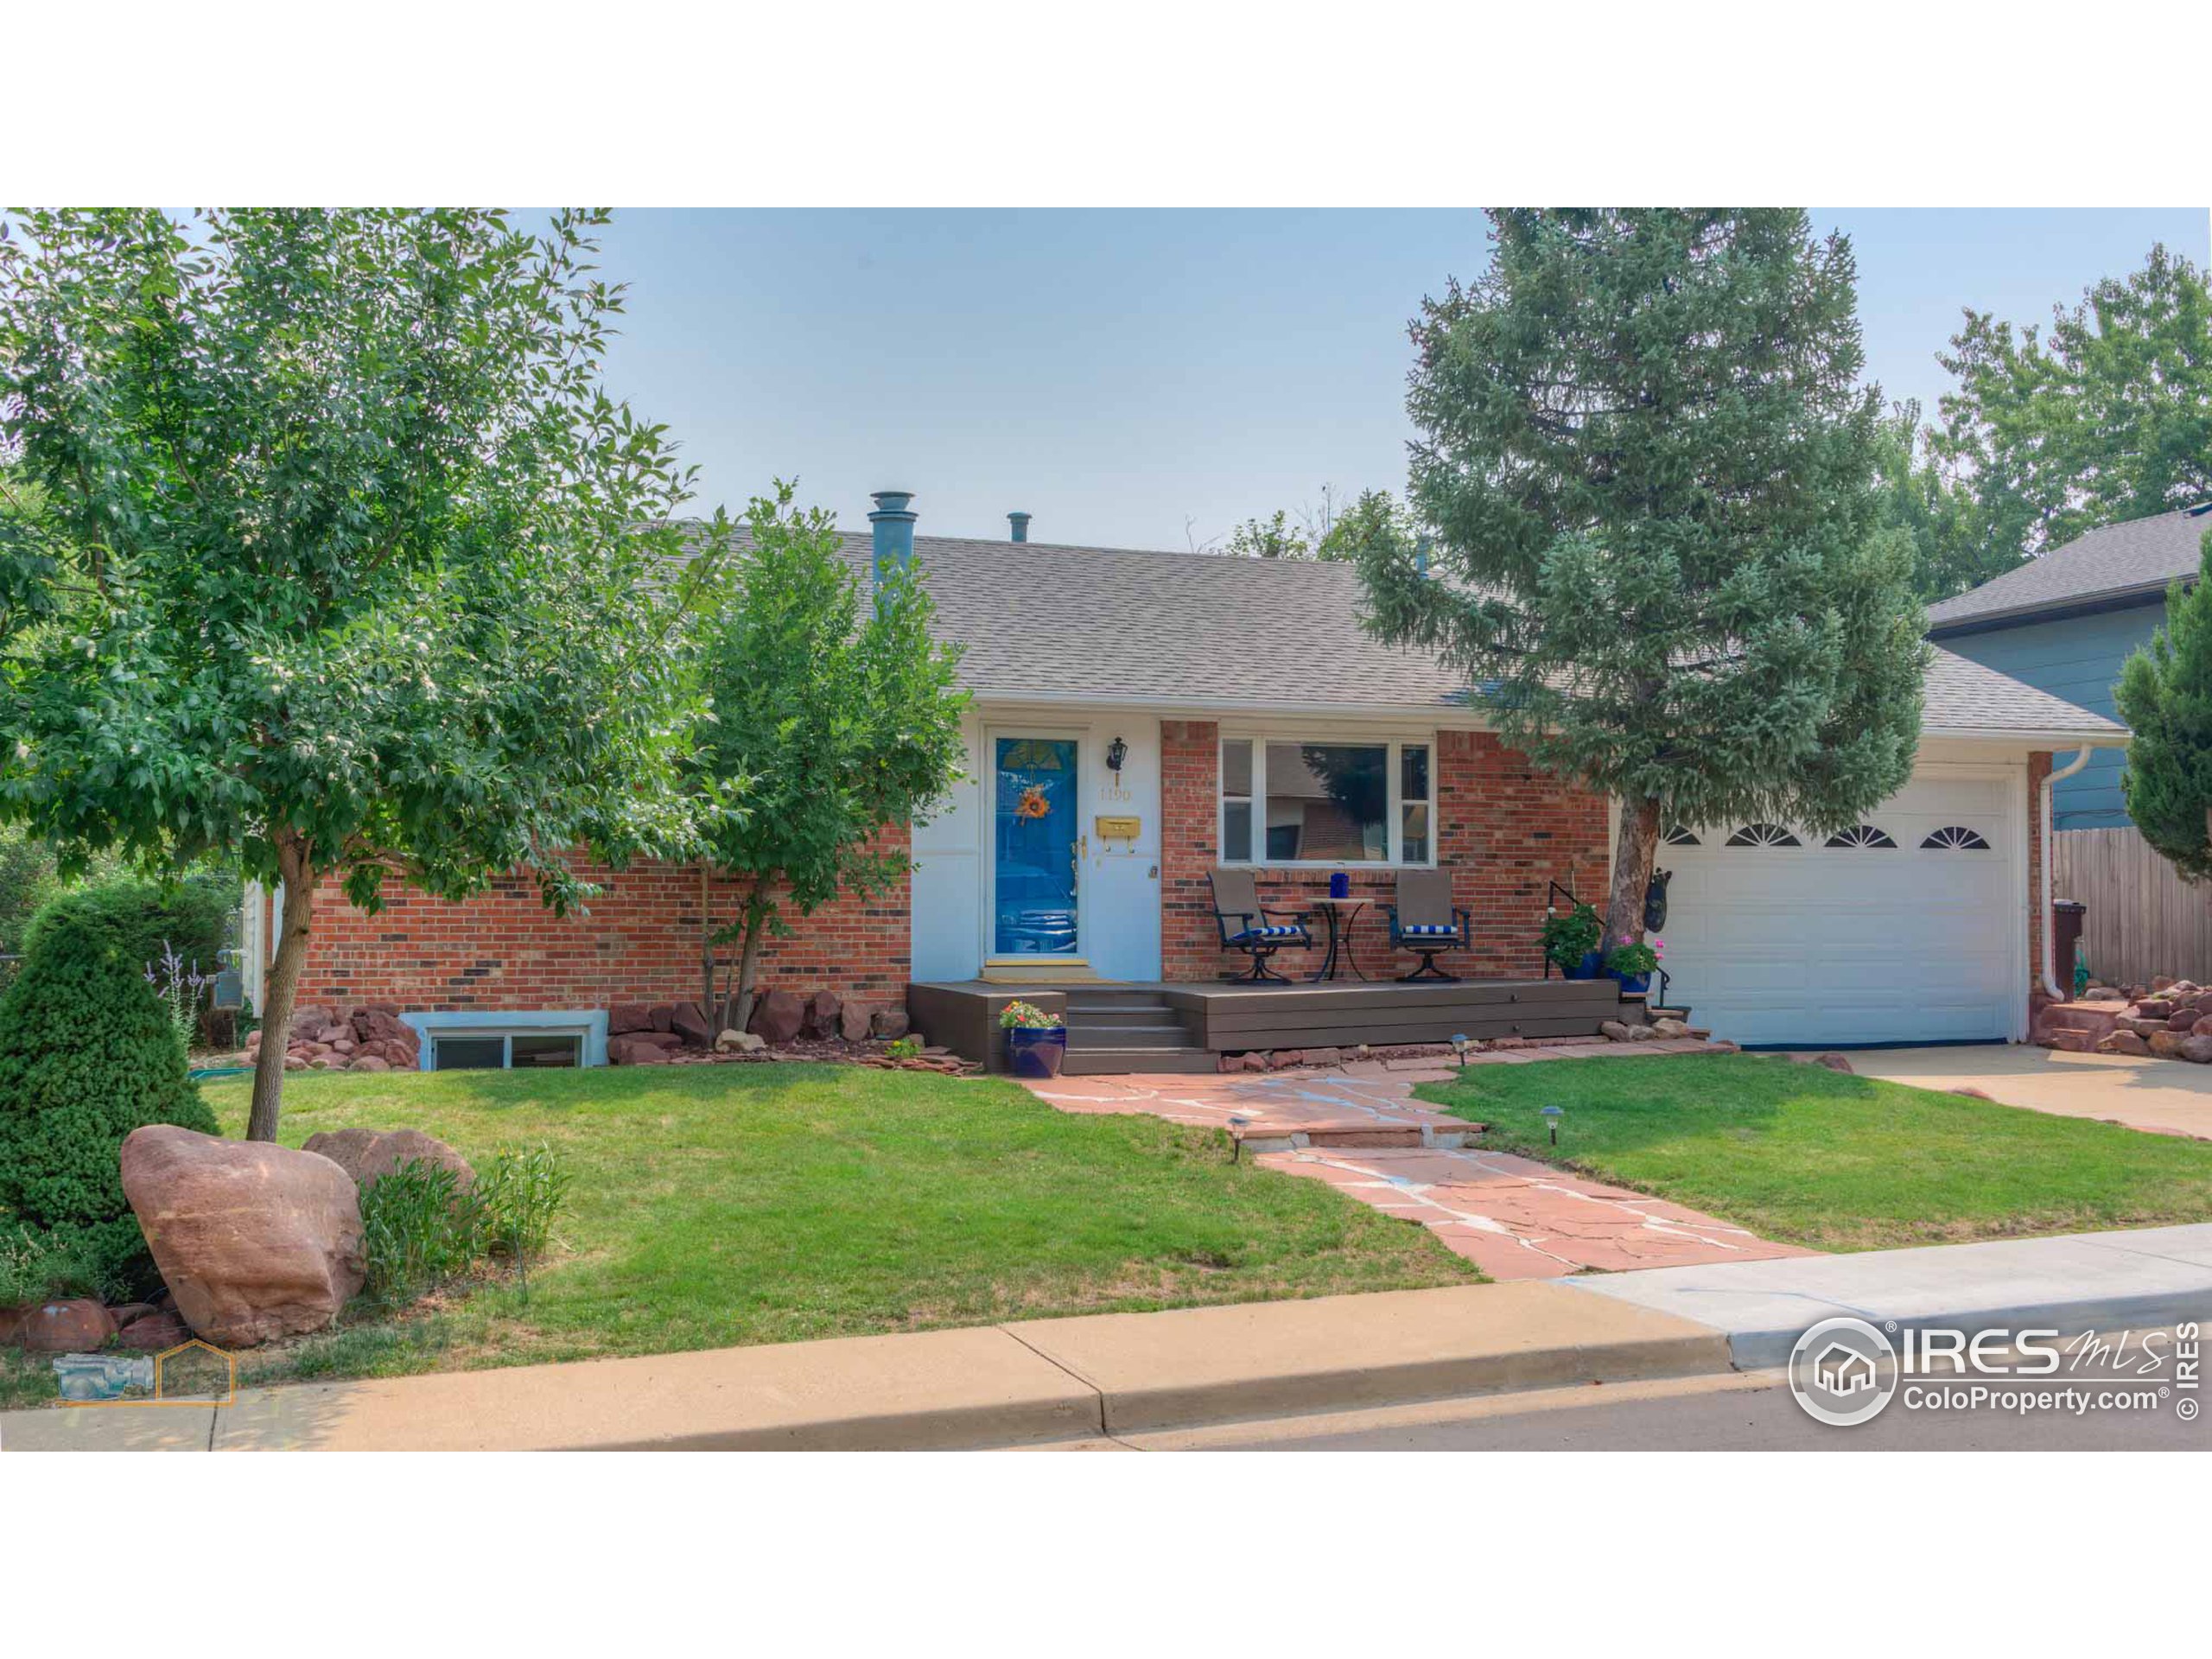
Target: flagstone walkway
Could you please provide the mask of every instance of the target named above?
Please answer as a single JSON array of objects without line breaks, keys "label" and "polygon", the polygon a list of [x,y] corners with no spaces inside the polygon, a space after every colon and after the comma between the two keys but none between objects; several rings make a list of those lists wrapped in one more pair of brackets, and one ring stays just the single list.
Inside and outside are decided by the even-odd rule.
[{"label": "flagstone walkway", "polygon": [[[1816,1255],[1773,1242],[1669,1201],[1628,1191],[1478,1145],[1479,1127],[1411,1097],[1414,1084],[1452,1076],[1450,1061],[1356,1062],[1338,1070],[1186,1076],[1126,1075],[1065,1077],[1027,1085],[1058,1109],[1084,1114],[1148,1113],[1176,1122],[1226,1128],[1267,1169],[1325,1181],[1351,1198],[1430,1228],[1440,1242],[1494,1279],[1554,1277],[1578,1273]],[[1577,1045],[1470,1057],[1470,1064],[1580,1057]],[[1702,1051],[1702,1042],[1587,1046],[1597,1055]]]}]

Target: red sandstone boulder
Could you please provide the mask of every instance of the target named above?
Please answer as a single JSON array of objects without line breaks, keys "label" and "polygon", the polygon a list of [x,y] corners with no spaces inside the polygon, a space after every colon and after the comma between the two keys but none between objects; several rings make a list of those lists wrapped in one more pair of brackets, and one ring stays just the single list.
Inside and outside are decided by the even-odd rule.
[{"label": "red sandstone boulder", "polygon": [[335,1010],[327,1007],[296,1007],[288,1033],[289,1039],[296,1041],[312,1037],[321,1031],[337,1022],[338,1015]]},{"label": "red sandstone boulder", "polygon": [[710,1046],[716,1033],[696,1001],[677,1005],[671,1012],[669,1031],[679,1038],[685,1046],[703,1048]]},{"label": "red sandstone boulder", "polygon": [[2101,1039],[2096,1046],[2097,1052],[2136,1057],[2146,1056],[2151,1051],[2144,1037],[2130,1030],[2115,1030]]},{"label": "red sandstone boulder", "polygon": [[2149,1033],[2146,1038],[2147,1047],[2152,1056],[2163,1058],[2178,1059],[2183,1044],[2189,1039],[2181,1033],[2171,1030],[2162,1029]]},{"label": "red sandstone boulder", "polygon": [[805,1035],[817,1039],[829,1039],[839,1033],[842,1001],[836,993],[825,988],[818,991],[807,1000],[804,1006],[803,1028]]},{"label": "red sandstone boulder", "polygon": [[2048,1029],[2040,1041],[2041,1046],[2056,1050],[2081,1052],[2092,1052],[2098,1039],[2097,1034],[2088,1031],[2065,1027]]},{"label": "red sandstone boulder", "polygon": [[610,1064],[618,1065],[667,1064],[670,1058],[670,1050],[651,1039],[670,1034],[646,1033],[628,1034],[608,1040],[607,1052]]},{"label": "red sandstone boulder", "polygon": [[649,1016],[652,1029],[664,1033],[671,1030],[674,1010],[672,1005],[655,1005],[649,1009]]},{"label": "red sandstone boulder", "polygon": [[1854,1075],[1853,1065],[1847,1058],[1840,1052],[1829,1052],[1821,1053],[1815,1057],[1812,1063],[1815,1065],[1841,1074]]},{"label": "red sandstone boulder", "polygon": [[391,1071],[391,1064],[380,1056],[354,1056],[351,1060],[347,1069],[353,1071],[374,1073]]},{"label": "red sandstone boulder", "polygon": [[197,1333],[220,1346],[238,1347],[327,1326],[362,1285],[361,1225],[356,1185],[336,1162],[319,1154],[259,1142],[228,1141],[166,1124],[137,1128],[124,1141],[120,1159],[123,1188],[184,1321]]},{"label": "red sandstone boulder", "polygon": [[123,1329],[116,1339],[122,1347],[140,1352],[157,1352],[174,1347],[189,1340],[193,1333],[180,1314],[171,1308],[137,1320]]},{"label": "red sandstone boulder", "polygon": [[760,997],[747,1027],[772,1046],[782,1046],[795,1040],[804,1024],[804,1006],[794,994],[779,990],[770,990]]},{"label": "red sandstone boulder", "polygon": [[475,1176],[472,1166],[449,1145],[411,1128],[385,1132],[365,1128],[346,1128],[312,1134],[303,1144],[303,1151],[320,1154],[338,1165],[357,1185],[371,1186],[404,1160],[446,1167],[453,1172],[458,1191],[471,1188]]},{"label": "red sandstone boulder", "polygon": [[22,1313],[15,1340],[29,1351],[46,1353],[88,1352],[100,1349],[115,1333],[115,1323],[105,1307],[93,1299],[65,1299],[33,1305]]},{"label": "red sandstone boulder", "polygon": [[2134,1012],[2138,1017],[2144,1020],[2163,1022],[2177,1010],[2171,998],[2155,997],[2139,1000]]},{"label": "red sandstone boulder", "polygon": [[2212,1064],[2212,1035],[2192,1035],[2183,1039],[2178,1050],[2178,1057],[2183,1060],[2196,1064]]},{"label": "red sandstone boulder", "polygon": [[610,1036],[619,1036],[653,1029],[652,1009],[647,1005],[632,1003],[613,1005],[608,1011],[608,1029]]},{"label": "red sandstone boulder", "polygon": [[1951,1088],[1947,1092],[1955,1096],[1979,1100],[1993,1102],[1993,1097],[1977,1088],[1961,1085]]},{"label": "red sandstone boulder", "polygon": [[906,1008],[895,1006],[876,1008],[871,1013],[869,1020],[869,1033],[876,1039],[889,1041],[907,1036],[911,1031],[910,1017]]},{"label": "red sandstone boulder", "polygon": [[856,1043],[866,1040],[872,1033],[872,1012],[866,1005],[848,1000],[843,1005],[839,1016],[839,1033],[848,1043]]}]

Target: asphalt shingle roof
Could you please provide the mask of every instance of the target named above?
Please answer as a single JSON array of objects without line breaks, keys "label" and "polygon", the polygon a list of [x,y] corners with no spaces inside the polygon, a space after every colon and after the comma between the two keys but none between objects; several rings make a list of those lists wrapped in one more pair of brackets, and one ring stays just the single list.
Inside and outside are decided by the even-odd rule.
[{"label": "asphalt shingle roof", "polygon": [[2174,579],[2195,575],[2200,567],[2202,537],[2212,525],[2212,506],[2164,513],[2099,528],[1963,594],[1929,607],[1929,626],[1937,632],[1962,624],[2056,609],[2134,593],[2150,596],[2162,592]]},{"label": "asphalt shingle roof", "polygon": [[[916,556],[938,608],[941,635],[966,645],[960,677],[977,696],[1195,707],[1409,709],[1464,703],[1467,684],[1428,657],[1377,642],[1359,626],[1361,587],[1356,569],[1344,564],[917,536]],[[1926,683],[1924,728],[1932,734],[2119,732],[2113,722],[1938,648]],[[845,557],[864,575],[872,563],[871,537],[846,531]]]}]

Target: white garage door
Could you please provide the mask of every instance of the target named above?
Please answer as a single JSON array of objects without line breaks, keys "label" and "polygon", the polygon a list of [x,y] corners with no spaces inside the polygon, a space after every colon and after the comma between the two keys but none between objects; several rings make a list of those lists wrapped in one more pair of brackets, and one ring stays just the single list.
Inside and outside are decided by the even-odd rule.
[{"label": "white garage door", "polygon": [[1660,850],[1659,867],[1673,870],[1664,958],[1673,999],[1691,1004],[1696,1022],[1744,1045],[1821,1045],[2005,1039],[2012,1035],[2027,990],[2018,918],[2025,900],[2013,796],[2025,788],[2022,775],[1964,777],[1923,773],[1847,836],[1820,837],[1791,825],[1735,824],[1677,830]]}]

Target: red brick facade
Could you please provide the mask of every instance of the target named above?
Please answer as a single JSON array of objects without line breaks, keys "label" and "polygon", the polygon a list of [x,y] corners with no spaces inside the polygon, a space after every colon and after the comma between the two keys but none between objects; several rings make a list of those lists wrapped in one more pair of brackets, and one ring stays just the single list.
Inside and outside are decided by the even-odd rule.
[{"label": "red brick facade", "polygon": [[[353,1007],[386,1002],[408,1012],[486,1009],[588,1010],[623,1003],[695,1000],[700,993],[700,879],[696,866],[644,864],[620,873],[585,867],[587,875],[604,887],[586,913],[559,918],[544,909],[529,880],[503,880],[485,894],[456,905],[394,885],[383,911],[371,917],[352,907],[334,880],[317,891],[310,952],[299,993],[301,1001]],[[869,902],[842,896],[809,918],[793,917],[794,936],[766,941],[760,983],[805,995],[823,988],[874,1004],[903,1004],[911,963],[910,875]],[[726,925],[736,910],[734,885],[717,880],[713,899],[716,925]],[[880,844],[904,850],[909,840],[903,827]]]},{"label": "red brick facade", "polygon": [[[1446,958],[1446,971],[1477,977],[1536,977],[1544,971],[1538,941],[1549,882],[1556,880],[1602,909],[1609,869],[1607,806],[1603,798],[1561,783],[1486,733],[1443,732],[1437,739],[1436,773],[1439,861],[1452,872],[1454,900],[1471,913],[1473,950]],[[1161,733],[1162,978],[1204,980],[1242,969],[1248,958],[1220,950],[1207,874],[1217,858],[1218,728],[1214,722],[1166,721]],[[1386,912],[1395,878],[1387,871],[1351,875],[1353,893],[1371,899],[1355,921],[1351,941],[1360,970],[1379,979],[1409,971],[1418,958],[1390,950]],[[1326,871],[1306,868],[1258,871],[1262,901],[1303,911],[1326,886]],[[1292,975],[1318,966],[1318,951],[1281,951],[1272,965]]]}]

